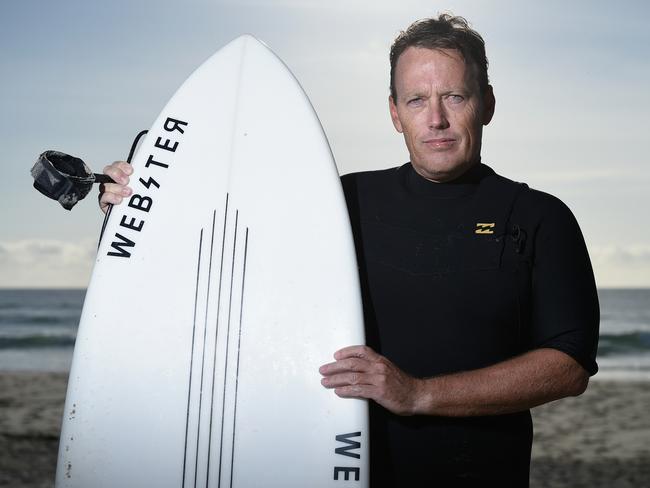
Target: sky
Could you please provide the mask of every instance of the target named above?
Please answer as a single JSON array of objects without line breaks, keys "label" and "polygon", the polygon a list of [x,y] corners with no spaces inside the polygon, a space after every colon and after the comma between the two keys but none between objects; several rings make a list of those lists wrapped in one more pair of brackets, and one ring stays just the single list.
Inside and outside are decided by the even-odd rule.
[{"label": "sky", "polygon": [[499,173],[561,198],[576,215],[586,240],[599,287],[650,287],[650,162],[645,150],[650,135],[650,4],[642,0],[601,1],[513,0],[480,1],[362,0],[93,0],[25,0],[0,2],[0,131],[3,173],[0,179],[0,288],[47,287],[85,287],[90,277],[102,218],[96,203],[96,190],[70,212],[35,192],[29,170],[41,152],[52,148],[80,157],[97,172],[114,160],[125,159],[134,136],[150,126],[167,101],[192,71],[223,45],[245,32],[262,39],[291,69],[312,101],[330,142],[340,173],[398,166],[409,160],[402,138],[392,127],[388,111],[388,51],[395,36],[414,20],[447,11],[466,17],[485,39],[497,104],[495,118],[484,131],[482,159]]}]

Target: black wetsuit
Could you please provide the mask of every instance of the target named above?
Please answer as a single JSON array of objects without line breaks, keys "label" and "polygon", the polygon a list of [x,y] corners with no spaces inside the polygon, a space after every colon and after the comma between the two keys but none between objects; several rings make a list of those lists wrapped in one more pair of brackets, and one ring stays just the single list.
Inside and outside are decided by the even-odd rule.
[{"label": "black wetsuit", "polygon": [[[342,179],[355,236],[361,276],[368,344],[411,375],[424,377],[485,367],[539,347],[554,348],[571,355],[591,373],[595,374],[599,309],[592,269],[581,232],[570,210],[559,199],[496,175],[490,168],[480,163],[452,183],[436,184],[423,179],[407,164],[399,168],[346,175]],[[399,417],[371,404],[371,487],[528,486],[532,425],[530,412],[486,417],[451,418],[427,416]]]}]

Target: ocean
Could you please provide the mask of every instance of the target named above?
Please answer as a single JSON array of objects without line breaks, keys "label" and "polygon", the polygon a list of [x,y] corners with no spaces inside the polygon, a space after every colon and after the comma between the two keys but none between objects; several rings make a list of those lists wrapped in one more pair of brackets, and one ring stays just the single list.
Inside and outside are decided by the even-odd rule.
[{"label": "ocean", "polygon": [[[67,372],[70,367],[76,332],[86,290],[61,290],[57,289],[21,290],[0,289],[0,371],[52,371]],[[650,289],[600,289],[599,293],[601,316],[598,362],[600,370],[595,379],[650,379]]]}]

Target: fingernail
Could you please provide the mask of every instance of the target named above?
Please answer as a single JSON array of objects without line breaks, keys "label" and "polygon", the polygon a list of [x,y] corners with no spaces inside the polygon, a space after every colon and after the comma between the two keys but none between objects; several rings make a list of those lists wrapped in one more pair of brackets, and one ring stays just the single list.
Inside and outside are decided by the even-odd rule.
[{"label": "fingernail", "polygon": [[122,193],[124,196],[128,196],[131,195],[132,191],[130,187],[126,187],[122,189]]}]

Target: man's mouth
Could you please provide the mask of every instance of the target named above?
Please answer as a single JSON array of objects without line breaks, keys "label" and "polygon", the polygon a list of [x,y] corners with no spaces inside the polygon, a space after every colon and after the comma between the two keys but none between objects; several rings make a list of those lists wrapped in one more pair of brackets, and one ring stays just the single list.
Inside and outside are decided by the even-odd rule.
[{"label": "man's mouth", "polygon": [[452,138],[432,138],[424,141],[425,145],[431,148],[438,149],[445,149],[449,148],[455,144],[456,140]]}]

